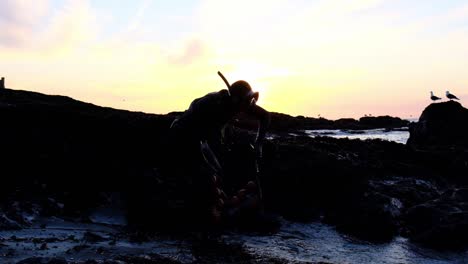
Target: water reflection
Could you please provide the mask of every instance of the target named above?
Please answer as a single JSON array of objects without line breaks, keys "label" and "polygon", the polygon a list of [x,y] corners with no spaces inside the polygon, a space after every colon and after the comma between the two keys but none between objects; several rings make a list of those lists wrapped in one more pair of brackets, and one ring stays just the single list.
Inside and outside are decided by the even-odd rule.
[{"label": "water reflection", "polygon": [[255,254],[262,256],[272,256],[285,259],[292,262],[319,262],[342,263],[363,263],[404,264],[408,263],[427,264],[468,263],[468,252],[441,252],[419,247],[409,242],[407,239],[399,237],[388,243],[376,244],[360,241],[338,234],[332,227],[319,223],[305,224],[285,222],[280,232],[273,236],[260,236],[232,235],[226,236],[226,240],[238,243],[243,243],[248,250]]},{"label": "water reflection", "polygon": [[405,144],[409,137],[409,133],[407,129],[395,130],[376,129],[366,130],[331,130],[326,129],[322,130],[308,130],[304,131],[311,137],[322,136],[327,136],[335,138],[340,138],[359,139],[363,140],[370,139],[379,139],[397,142],[398,143]]}]

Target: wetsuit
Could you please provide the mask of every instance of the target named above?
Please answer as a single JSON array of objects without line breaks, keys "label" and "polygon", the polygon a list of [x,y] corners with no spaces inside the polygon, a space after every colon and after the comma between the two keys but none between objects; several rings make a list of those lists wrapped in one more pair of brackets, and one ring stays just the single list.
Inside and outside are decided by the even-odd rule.
[{"label": "wetsuit", "polygon": [[[213,163],[213,158],[216,162],[216,157],[206,157],[206,152],[213,153],[206,142],[209,140],[216,140],[222,138],[222,132],[227,123],[237,114],[241,111],[239,106],[235,106],[227,89],[221,91],[210,93],[200,98],[195,99],[187,110],[173,122],[171,126],[172,144],[174,159],[178,160],[179,166],[175,169],[192,183],[192,187],[187,195],[201,199],[195,200],[189,198],[193,203],[192,207],[205,210],[206,204],[212,203],[214,198],[210,189],[210,182],[213,174],[221,174],[220,167]],[[268,112],[256,104],[252,104],[242,111],[254,117],[259,120],[259,127],[257,135],[257,143],[261,144],[265,136],[266,130],[270,121],[270,117]],[[202,152],[201,147],[209,148]]]}]

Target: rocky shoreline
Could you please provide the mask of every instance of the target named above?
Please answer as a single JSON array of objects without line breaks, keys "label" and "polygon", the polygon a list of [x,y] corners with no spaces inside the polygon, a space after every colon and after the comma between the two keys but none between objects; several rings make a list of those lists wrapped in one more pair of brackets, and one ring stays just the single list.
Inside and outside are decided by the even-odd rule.
[{"label": "rocky shoreline", "polygon": [[[283,132],[294,132],[306,130],[329,129],[356,130],[362,130],[382,128],[390,130],[408,127],[411,122],[397,117],[385,116],[376,116],[378,117],[368,116],[362,117],[358,119],[348,118],[342,118],[335,120],[330,120],[322,117],[318,118],[299,116],[294,117],[286,114],[273,112],[271,115],[271,124],[270,131],[278,133]],[[243,116],[234,122],[236,127],[248,129],[252,129],[256,126],[256,121],[251,119],[247,116]]]},{"label": "rocky shoreline", "polygon": [[[365,117],[358,120],[344,119],[335,121],[302,117],[296,117],[275,113],[272,118],[272,133],[276,136],[266,142],[261,167],[261,179],[266,210],[293,221],[319,221],[335,226],[338,231],[366,240],[377,242],[388,241],[396,236],[404,236],[424,246],[453,249],[466,248],[468,244],[468,180],[468,141],[466,109],[455,101],[429,105],[417,123],[389,117]],[[5,89],[0,96],[0,148],[1,171],[0,204],[0,230],[16,230],[34,225],[37,218],[57,217],[82,222],[89,221],[90,209],[113,203],[110,193],[122,194],[121,205],[127,215],[130,226],[157,226],[165,216],[160,202],[185,205],[177,195],[178,182],[161,171],[167,148],[168,127],[177,114],[156,115],[105,108],[63,97]],[[229,151],[218,150],[227,172],[225,181],[233,191],[253,177],[254,165],[250,147],[252,120],[233,122]],[[410,125],[411,135],[407,145],[378,140],[354,140],[323,137],[292,136],[288,133],[308,129],[345,129],[396,128]],[[218,262],[231,263],[225,253],[220,249]],[[270,262],[246,256],[245,263]],[[172,219],[168,221],[181,222],[190,221],[185,219]],[[259,227],[250,222],[249,231]],[[0,245],[1,255],[9,249]],[[156,263],[171,263],[158,259]]]}]

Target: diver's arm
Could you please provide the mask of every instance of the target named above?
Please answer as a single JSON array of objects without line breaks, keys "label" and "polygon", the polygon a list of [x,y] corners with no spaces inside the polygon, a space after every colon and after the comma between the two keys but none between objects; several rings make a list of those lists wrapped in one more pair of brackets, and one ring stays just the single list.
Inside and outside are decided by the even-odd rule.
[{"label": "diver's arm", "polygon": [[200,144],[202,154],[205,161],[208,166],[221,177],[223,174],[222,168],[216,156],[206,141],[201,141]]},{"label": "diver's arm", "polygon": [[269,127],[271,122],[271,118],[270,113],[261,107],[257,105],[253,105],[249,110],[249,114],[257,118],[259,122],[256,140],[255,145],[255,147],[260,157],[262,156],[262,146],[267,130]]},{"label": "diver's arm", "polygon": [[259,124],[257,134],[256,142],[263,142],[264,139],[266,135],[266,132],[270,125],[271,121],[270,113],[261,107],[257,105],[253,105],[250,109],[249,114],[257,118],[259,122]]}]

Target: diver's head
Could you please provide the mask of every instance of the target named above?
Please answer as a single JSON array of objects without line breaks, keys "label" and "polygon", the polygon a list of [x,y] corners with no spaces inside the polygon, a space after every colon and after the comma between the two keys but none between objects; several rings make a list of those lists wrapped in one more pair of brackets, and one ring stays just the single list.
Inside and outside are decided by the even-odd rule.
[{"label": "diver's head", "polygon": [[235,82],[229,87],[229,91],[231,95],[232,101],[237,108],[241,110],[245,110],[256,103],[257,102],[259,97],[259,93],[257,92],[253,92],[251,87],[246,81],[240,80]]}]

